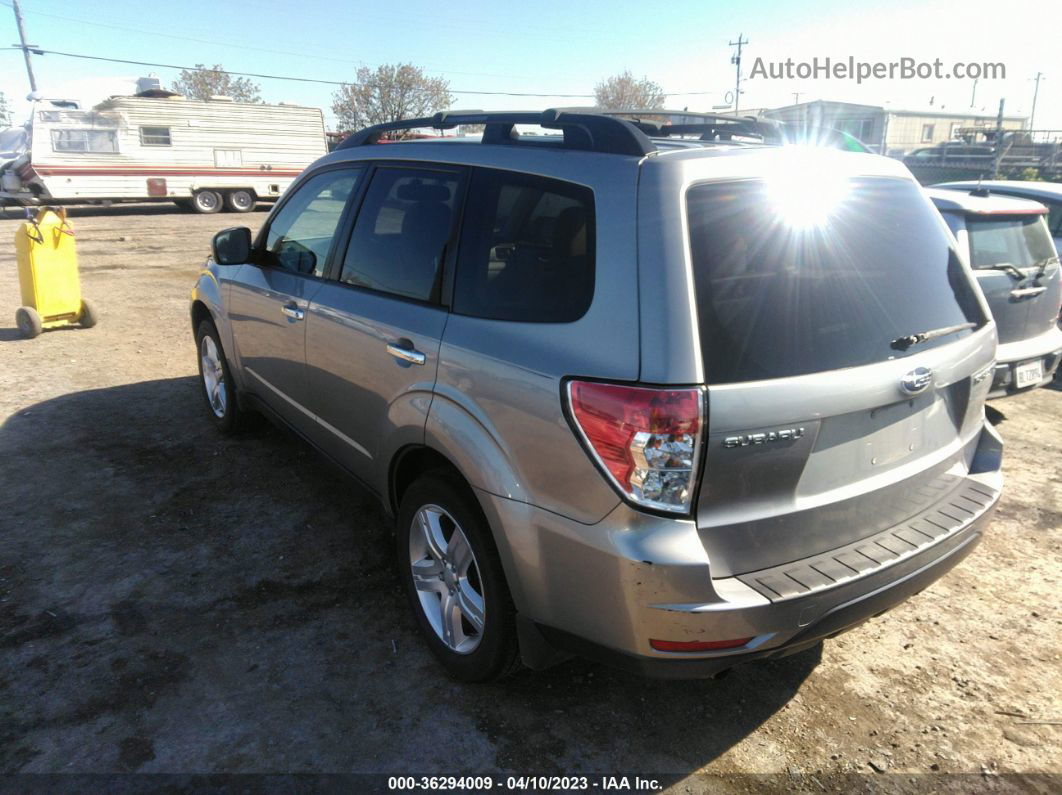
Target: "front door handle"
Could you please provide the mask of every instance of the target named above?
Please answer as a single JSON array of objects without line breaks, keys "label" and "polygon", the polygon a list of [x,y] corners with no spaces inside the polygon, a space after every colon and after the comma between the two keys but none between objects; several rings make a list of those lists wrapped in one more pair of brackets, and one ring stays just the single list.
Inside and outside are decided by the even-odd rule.
[{"label": "front door handle", "polygon": [[282,306],[281,310],[283,314],[292,319],[297,320],[303,320],[305,315],[304,311],[291,303],[286,305]]},{"label": "front door handle", "polygon": [[1040,285],[1024,288],[1018,288],[1011,290],[1010,297],[1017,299],[1036,296],[1041,294],[1046,290],[1046,286]]},{"label": "front door handle", "polygon": [[403,361],[413,364],[420,365],[424,365],[426,361],[425,354],[415,350],[411,344],[407,345],[400,344],[406,341],[400,341],[400,343],[388,343],[386,347],[387,352],[392,356]]}]

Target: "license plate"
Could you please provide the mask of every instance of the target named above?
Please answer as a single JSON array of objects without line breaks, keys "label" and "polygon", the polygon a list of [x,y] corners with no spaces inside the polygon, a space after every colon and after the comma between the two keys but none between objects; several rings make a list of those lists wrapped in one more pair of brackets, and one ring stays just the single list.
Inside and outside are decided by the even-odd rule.
[{"label": "license plate", "polygon": [[1019,389],[1038,384],[1043,380],[1043,367],[1041,359],[1033,361],[1018,364],[1015,369],[1015,386]]}]

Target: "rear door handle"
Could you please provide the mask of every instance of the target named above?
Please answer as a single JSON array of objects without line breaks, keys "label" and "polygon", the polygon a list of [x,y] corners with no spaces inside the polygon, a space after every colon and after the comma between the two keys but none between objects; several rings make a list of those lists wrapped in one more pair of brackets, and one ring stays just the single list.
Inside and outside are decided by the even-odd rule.
[{"label": "rear door handle", "polygon": [[283,314],[292,319],[297,320],[303,320],[305,315],[304,311],[291,303],[286,305],[282,306],[281,310]]},{"label": "rear door handle", "polygon": [[411,344],[407,346],[397,343],[389,343],[386,347],[387,352],[392,356],[403,361],[418,365],[423,365],[427,362],[425,354],[413,349]]},{"label": "rear door handle", "polygon": [[1010,297],[1018,299],[1039,295],[1046,290],[1046,286],[1038,285],[1038,286],[1023,288],[1019,288],[1013,289],[1010,293]]}]

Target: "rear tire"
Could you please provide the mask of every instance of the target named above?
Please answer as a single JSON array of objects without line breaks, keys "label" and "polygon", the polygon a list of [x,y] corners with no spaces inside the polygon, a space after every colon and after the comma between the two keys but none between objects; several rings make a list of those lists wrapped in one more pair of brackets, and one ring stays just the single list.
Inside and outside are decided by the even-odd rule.
[{"label": "rear tire", "polygon": [[99,315],[93,304],[82,298],[79,320],[79,324],[84,328],[91,328],[98,324]]},{"label": "rear tire", "polygon": [[238,402],[237,393],[217,330],[212,321],[204,319],[199,325],[195,335],[201,387],[208,413],[216,428],[224,435],[231,435],[240,431],[244,424],[242,412]]},{"label": "rear tire", "polygon": [[192,206],[195,211],[202,214],[211,214],[219,212],[222,208],[223,204],[222,196],[218,192],[210,190],[200,190],[193,195],[192,202]]},{"label": "rear tire", "polygon": [[41,317],[35,308],[23,306],[16,311],[16,323],[19,331],[22,337],[28,339],[34,338],[40,335],[43,330],[43,325]]},{"label": "rear tire", "polygon": [[256,202],[256,197],[252,191],[243,189],[228,192],[225,198],[226,208],[230,211],[240,213],[245,213],[254,210]]},{"label": "rear tire", "polygon": [[485,682],[503,678],[519,668],[519,660],[514,607],[488,523],[469,488],[457,476],[443,469],[420,476],[403,494],[397,521],[397,550],[400,569],[414,617],[433,655],[452,676],[466,682]]}]

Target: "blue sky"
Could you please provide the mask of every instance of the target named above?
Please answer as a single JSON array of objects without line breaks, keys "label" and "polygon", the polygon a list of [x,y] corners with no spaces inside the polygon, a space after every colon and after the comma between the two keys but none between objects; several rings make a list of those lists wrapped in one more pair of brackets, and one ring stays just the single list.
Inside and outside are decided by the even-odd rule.
[{"label": "blue sky", "polygon": [[[824,57],[890,61],[906,56],[922,60],[1003,62],[1008,79],[980,81],[975,110],[994,113],[1001,95],[1007,98],[1007,112],[1029,114],[1036,71],[1046,73],[1037,104],[1037,128],[1062,128],[1062,50],[1056,38],[1062,22],[1062,4],[1052,0],[894,2],[886,5],[820,0],[797,3],[766,0],[736,8],[734,2],[672,0],[665,4],[601,1],[500,3],[495,0],[403,0],[391,3],[252,0],[158,2],[22,0],[30,42],[46,49],[182,65],[222,63],[227,69],[333,80],[351,79],[357,66],[408,61],[449,80],[460,108],[538,108],[591,103],[590,98],[475,96],[457,90],[591,94],[595,81],[626,68],[657,81],[671,94],[668,105],[704,111],[723,102],[735,79],[727,43],[741,32],[751,41],[745,51],[746,74],[758,56],[767,61]],[[799,100],[827,99],[920,108],[970,109],[972,83],[967,80],[845,81],[752,79],[743,83],[742,107],[771,107]],[[154,70],[167,84],[176,71],[48,56],[34,58],[38,82],[46,94],[95,102],[110,94],[130,92],[135,77]],[[329,121],[332,86],[259,79],[264,100],[295,102],[324,108]],[[0,87],[20,110],[28,87],[19,51],[0,52]],[[0,0],[0,20],[11,44],[18,39],[8,0]]]}]

